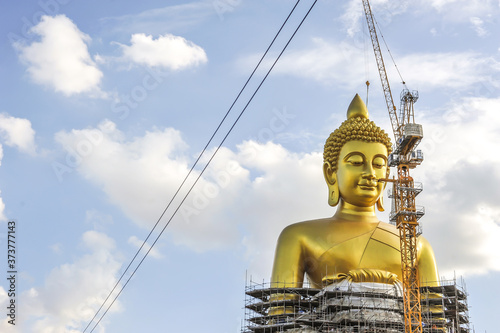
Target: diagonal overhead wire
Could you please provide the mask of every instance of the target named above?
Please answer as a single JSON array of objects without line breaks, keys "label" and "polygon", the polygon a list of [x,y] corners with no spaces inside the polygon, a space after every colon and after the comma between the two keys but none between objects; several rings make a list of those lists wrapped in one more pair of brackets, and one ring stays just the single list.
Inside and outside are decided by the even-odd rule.
[{"label": "diagonal overhead wire", "polygon": [[[104,306],[125,276],[128,271],[139,254],[173,202],[210,144],[243,92],[277,38],[296,8],[300,1],[298,0],[285,20],[249,77],[216,129],[182,182],[142,244],[110,292],[84,330],[83,333],[85,333],[94,321]],[[315,0],[276,59],[271,67],[254,92],[249,100],[220,143],[199,175],[173,213],[161,231],[119,291],[107,308],[96,323],[90,332],[93,332],[129,282],[150,252],[178,211],[213,159],[245,111],[276,64],[305,20],[315,5],[318,0]]]}]

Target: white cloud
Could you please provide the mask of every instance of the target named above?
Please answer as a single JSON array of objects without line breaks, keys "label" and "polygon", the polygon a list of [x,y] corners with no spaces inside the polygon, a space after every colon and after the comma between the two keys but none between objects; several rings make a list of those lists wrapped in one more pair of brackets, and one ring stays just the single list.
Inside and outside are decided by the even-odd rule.
[{"label": "white cloud", "polygon": [[[303,78],[312,79],[328,85],[332,84],[350,89],[358,85],[360,77],[365,77],[364,66],[364,57],[363,52],[353,45],[345,42],[337,43],[333,43],[320,38],[313,38],[312,43],[303,49],[290,50],[282,57],[272,72],[276,74],[292,75]],[[253,55],[240,60],[238,64],[241,68],[248,68],[251,64],[255,64],[261,56]],[[263,62],[262,68],[269,68],[272,63],[270,60]]]},{"label": "white cloud", "polygon": [[[129,14],[124,16],[103,18],[105,25],[110,27],[123,33],[124,31],[131,32],[140,31],[156,35],[162,34],[166,31],[174,31],[185,30],[190,27],[197,26],[203,21],[217,14],[212,1],[199,1],[182,4],[158,8],[150,9],[137,14]],[[239,0],[232,0],[233,3]]]},{"label": "white cloud", "polygon": [[[88,231],[83,234],[82,243],[89,252],[76,260],[72,263],[64,264],[53,269],[48,275],[43,286],[32,288],[18,296],[19,307],[18,312],[20,314],[16,332],[57,333],[80,332],[81,327],[86,325],[90,320],[116,282],[116,277],[121,264],[116,253],[114,241],[103,233]],[[2,289],[0,289],[0,303],[3,309],[8,300],[2,296]],[[110,311],[115,312],[120,310],[120,302],[114,304]],[[1,323],[0,327],[7,332],[8,324]],[[99,331],[103,332],[102,326]]]},{"label": "white cloud", "polygon": [[55,243],[50,246],[50,249],[56,254],[61,254],[62,252],[63,245],[60,243]]},{"label": "white cloud", "polygon": [[492,0],[422,0],[417,4],[420,9],[424,8],[429,8],[429,6],[448,19],[454,21],[467,21],[472,16],[483,16],[488,15],[498,10],[498,3]]},{"label": "white cloud", "polygon": [[[34,141],[35,131],[32,129],[30,121],[26,119],[13,117],[5,113],[0,113],[0,138],[7,146],[15,147],[21,151],[33,155],[35,154],[36,146]],[[6,221],[7,219],[4,213],[5,209],[5,204],[0,196],[0,221]],[[3,147],[0,143],[0,166],[3,158]]]},{"label": "white cloud", "polygon": [[[422,87],[422,90],[440,88],[462,89],[469,88],[473,85],[487,81],[494,82],[491,78],[500,73],[500,62],[491,57],[485,57],[480,54],[472,52],[463,52],[461,53],[423,53],[404,55],[396,55],[398,66],[407,82],[411,82],[412,87]],[[337,87],[351,90],[359,86],[360,78],[366,77],[364,52],[362,46],[342,42],[338,43],[330,42],[320,38],[314,38],[312,46],[299,50],[292,50],[282,57],[273,72],[285,75],[292,75],[317,81],[327,85],[333,85]],[[389,77],[397,78],[398,74],[393,66],[385,66]],[[375,66],[370,66],[370,76],[378,79],[379,75]],[[254,61],[254,56],[241,60],[241,66]],[[370,65],[375,64],[370,57]]]},{"label": "white cloud", "polygon": [[427,207],[427,213],[423,220],[425,233],[433,245],[443,273],[449,276],[455,271],[459,274],[473,275],[486,273],[491,270],[498,271],[500,266],[500,213],[497,208],[500,195],[497,185],[500,181],[500,157],[495,154],[500,137],[498,126],[500,119],[497,111],[500,107],[500,99],[474,98],[459,99],[447,109],[440,117],[436,117],[435,113],[426,115],[423,122],[426,135],[422,144],[425,155],[425,161],[422,167],[424,186],[424,192],[420,195],[422,201]]},{"label": "white cloud", "polygon": [[90,224],[93,226],[93,230],[103,231],[107,226],[113,224],[113,219],[112,215],[104,214],[96,210],[87,210],[86,213],[85,223]]},{"label": "white cloud", "polygon": [[[0,221],[6,221],[7,219],[5,215],[4,216],[5,205],[3,202],[2,198],[0,196]],[[3,156],[3,148],[1,144],[0,145],[0,166]],[[0,193],[1,195],[1,190]]]},{"label": "white cloud", "polygon": [[[18,327],[17,327],[7,322],[13,318],[6,316],[1,316],[3,317],[0,321],[0,328],[2,332],[9,333],[18,333]],[[4,287],[0,285],[0,304],[2,308],[3,309],[10,305],[10,303],[9,305],[10,300],[8,296],[7,290],[3,288]]]},{"label": "white cloud", "polygon": [[[404,70],[403,74],[406,81],[411,82],[412,86],[419,87],[423,89],[447,88],[456,89],[462,89],[469,88],[473,85],[487,80],[496,74],[500,73],[500,62],[493,58],[489,57],[485,57],[480,54],[472,52],[463,52],[461,53],[429,53],[413,54],[401,57],[398,57],[398,67]],[[395,71],[391,68],[388,75],[391,77],[397,77]]]},{"label": "white cloud", "polygon": [[[392,23],[393,17],[404,13],[419,16],[432,17],[441,22],[445,20],[452,23],[472,23],[475,30],[481,38],[486,31],[482,24],[483,19],[487,18],[499,13],[500,6],[493,0],[425,0],[409,1],[405,0],[399,1],[376,0],[370,1],[371,9],[377,23],[378,35],[382,28],[382,32]],[[349,37],[354,37],[360,34],[363,25],[366,26],[366,21],[361,1],[351,0],[345,6],[345,11],[341,16],[346,32]],[[482,23],[478,26],[478,20]]]},{"label": "white cloud", "polygon": [[[421,87],[422,90],[439,88],[466,89],[476,84],[487,82],[495,84],[493,78],[500,73],[500,62],[492,57],[486,57],[474,52],[463,52],[461,53],[420,53],[405,55],[395,55],[400,70],[406,82],[411,82],[412,87]],[[292,75],[303,78],[314,80],[326,85],[333,85],[338,88],[351,89],[359,87],[360,82],[359,78],[366,77],[365,59],[362,46],[344,42],[337,43],[327,41],[321,38],[313,38],[311,46],[301,50],[292,50],[282,57],[273,72],[285,75]],[[255,62],[255,55],[240,60],[239,65],[243,67]],[[394,78],[399,76],[394,66],[386,66],[388,76]],[[379,78],[376,66],[369,66],[370,71],[369,77]],[[375,65],[373,61],[370,57],[370,65]],[[269,61],[265,66],[270,66]]]},{"label": "white cloud", "polygon": [[426,2],[430,4],[433,7],[438,10],[442,10],[447,6],[460,2],[460,0],[427,0]]},{"label": "white cloud", "polygon": [[[35,154],[36,146],[34,140],[35,132],[31,126],[31,122],[27,119],[13,117],[3,112],[0,116],[0,134],[6,145],[15,147],[24,152],[31,154]],[[0,149],[0,162],[3,155],[1,147]]]},{"label": "white cloud", "polygon": [[345,12],[341,18],[345,25],[348,36],[352,37],[360,31],[362,22],[361,20],[364,16],[363,11],[363,6],[361,1],[352,0],[347,3]]},{"label": "white cloud", "polygon": [[[393,17],[405,12],[410,4],[410,1],[401,1],[373,0],[370,3],[372,13],[379,27],[383,27],[388,26],[391,22]],[[363,25],[367,25],[365,17],[363,5],[361,1],[351,0],[345,5],[345,12],[342,14],[341,19],[344,24],[348,36],[352,37],[361,31]]]},{"label": "white cloud", "polygon": [[151,35],[147,35],[142,33],[132,34],[130,46],[125,45],[121,45],[123,52],[123,57],[128,60],[136,63],[153,67],[163,67],[174,70],[181,70],[190,67],[194,67],[207,62],[207,57],[205,51],[199,46],[187,40],[182,37],[169,34],[162,35],[155,39]]},{"label": "white cloud", "polygon": [[[2,198],[0,196],[0,221],[7,221],[7,218],[4,213],[5,209],[5,205]],[[0,193],[1,195],[1,190]]]},{"label": "white cloud", "polygon": [[[142,248],[141,251],[144,255],[148,250],[150,252],[147,254],[154,258],[159,259],[163,258],[163,255],[158,251],[157,246],[153,248],[151,248],[151,246],[147,241]],[[132,245],[136,248],[139,249],[143,245],[144,241],[135,236],[131,236],[128,240],[128,243]]]},{"label": "white cloud", "polygon": [[[187,146],[178,131],[170,128],[162,130],[155,129],[142,136],[126,142],[121,132],[110,121],[102,123],[99,128],[102,138],[97,145],[91,147],[91,151],[83,157],[77,168],[82,175],[101,188],[109,197],[112,202],[118,206],[137,224],[148,229],[152,227],[187,173],[189,159],[186,155]],[[228,220],[212,221],[215,226],[206,222],[193,227],[183,218],[192,214],[183,210],[168,229],[176,235],[174,242],[199,250],[226,246],[228,237],[233,237],[236,243],[237,227]],[[62,132],[56,134],[56,140],[72,153],[78,152],[80,143],[87,141],[88,135],[94,135],[95,128],[85,130],[74,130],[70,133]],[[192,195],[196,203],[194,208],[196,217],[204,209],[202,195],[195,190]],[[199,188],[211,190],[210,184],[216,182],[202,179]],[[205,211],[218,210],[217,205],[210,205]],[[225,191],[228,203],[232,201],[229,193]],[[234,179],[230,187],[238,185]],[[193,176],[197,176],[199,172],[195,172]],[[193,178],[188,183],[192,183]]]},{"label": "white cloud", "polygon": [[[30,154],[35,154],[36,147],[35,142],[35,132],[31,127],[31,122],[26,119],[12,117],[5,113],[0,113],[0,137],[5,144],[12,147],[15,147],[21,151]],[[8,219],[5,215],[5,204],[0,196],[0,221],[5,221]],[[3,153],[3,147],[0,143],[0,165],[2,165]]]},{"label": "white cloud", "polygon": [[103,75],[90,56],[87,45],[92,40],[89,36],[80,31],[76,25],[65,15],[58,15],[53,17],[44,15],[37,25],[31,28],[30,32],[40,36],[41,40],[27,45],[19,43],[14,45],[20,52],[20,57],[28,66],[28,72],[33,80],[39,84],[47,85],[68,96],[81,93],[88,93],[92,96],[101,97],[106,95],[100,91],[99,85]]},{"label": "white cloud", "polygon": [[474,29],[479,37],[484,37],[488,35],[488,31],[484,28],[484,22],[481,18],[477,17],[471,17],[470,20],[471,24],[472,24]]}]

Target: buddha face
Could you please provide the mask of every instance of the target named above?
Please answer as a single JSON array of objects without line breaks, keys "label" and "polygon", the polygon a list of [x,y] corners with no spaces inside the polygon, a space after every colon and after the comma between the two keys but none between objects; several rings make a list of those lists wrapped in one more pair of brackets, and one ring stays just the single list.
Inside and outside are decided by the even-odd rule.
[{"label": "buddha face", "polygon": [[368,207],[374,205],[384,189],[385,184],[376,180],[386,177],[388,168],[387,163],[387,157],[388,153],[385,145],[376,142],[348,141],[341,149],[338,161],[337,178],[340,197],[346,202],[353,205],[361,207]]}]

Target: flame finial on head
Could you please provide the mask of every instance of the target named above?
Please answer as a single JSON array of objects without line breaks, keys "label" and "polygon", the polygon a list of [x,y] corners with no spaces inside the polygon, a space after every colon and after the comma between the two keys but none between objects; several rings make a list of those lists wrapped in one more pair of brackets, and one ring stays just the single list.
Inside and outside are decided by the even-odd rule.
[{"label": "flame finial on head", "polygon": [[369,116],[367,108],[365,104],[361,98],[358,94],[356,94],[350,104],[347,111],[347,119],[350,119],[356,117],[361,117],[369,120]]}]

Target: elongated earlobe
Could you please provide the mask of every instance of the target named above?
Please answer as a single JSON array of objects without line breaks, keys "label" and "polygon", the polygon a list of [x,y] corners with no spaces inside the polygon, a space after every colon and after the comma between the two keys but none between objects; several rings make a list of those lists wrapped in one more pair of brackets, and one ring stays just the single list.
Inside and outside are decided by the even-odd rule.
[{"label": "elongated earlobe", "polygon": [[377,206],[378,211],[382,212],[385,211],[385,210],[383,202],[383,192],[379,197],[376,203],[376,208]]},{"label": "elongated earlobe", "polygon": [[327,162],[325,162],[323,167],[324,175],[328,188],[329,193],[328,194],[328,204],[333,207],[334,207],[338,204],[340,196],[339,194],[339,190],[336,173],[332,171],[330,164]]},{"label": "elongated earlobe", "polygon": [[[333,207],[337,206],[337,205],[339,201],[339,192],[337,183],[335,183],[335,185],[331,187],[329,185],[329,196],[328,201],[329,205]],[[336,188],[331,188],[334,187]]]}]

